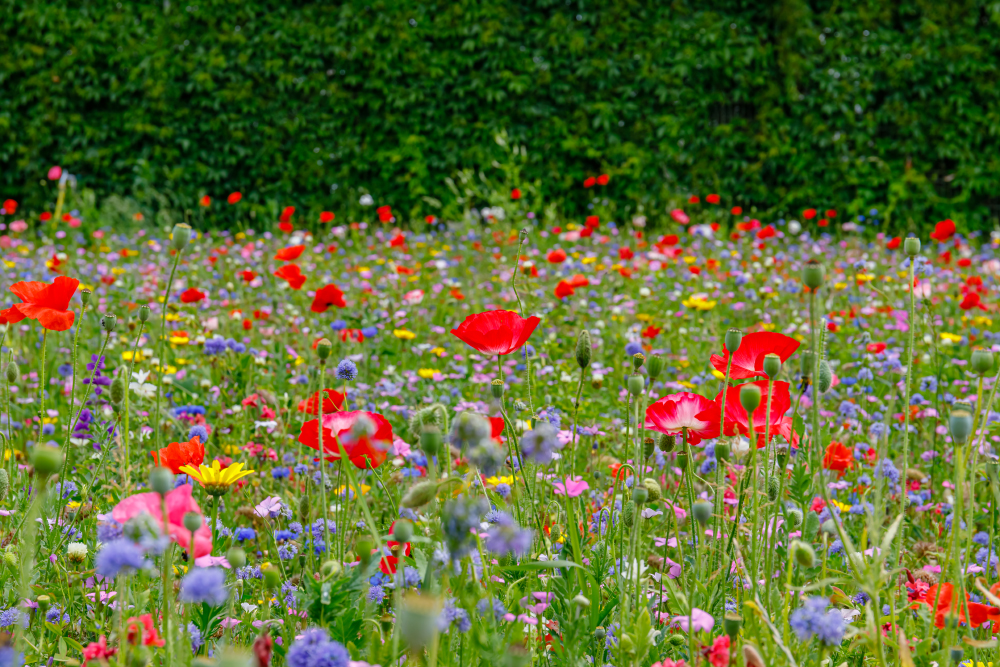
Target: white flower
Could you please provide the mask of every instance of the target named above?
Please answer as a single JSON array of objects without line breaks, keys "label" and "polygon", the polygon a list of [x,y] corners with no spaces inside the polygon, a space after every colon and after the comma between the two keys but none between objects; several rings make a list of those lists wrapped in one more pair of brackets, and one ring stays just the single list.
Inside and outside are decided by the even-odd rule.
[{"label": "white flower", "polygon": [[67,554],[70,561],[76,563],[83,562],[86,558],[88,554],[88,548],[86,544],[79,542],[72,542],[67,547]]},{"label": "white flower", "polygon": [[140,371],[131,373],[135,381],[129,384],[130,389],[134,391],[136,395],[142,398],[153,398],[156,394],[156,386],[145,381],[149,375],[149,371]]},{"label": "white flower", "polygon": [[369,194],[363,194],[359,200],[359,204],[363,206],[371,206],[374,202],[373,197]]}]

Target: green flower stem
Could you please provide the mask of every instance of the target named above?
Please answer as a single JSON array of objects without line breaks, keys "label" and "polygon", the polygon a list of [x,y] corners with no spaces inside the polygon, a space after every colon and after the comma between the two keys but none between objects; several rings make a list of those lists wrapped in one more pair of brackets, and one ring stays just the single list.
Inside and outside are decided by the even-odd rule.
[{"label": "green flower stem", "polygon": [[[907,500],[906,486],[907,472],[909,465],[909,445],[911,378],[915,355],[914,344],[914,332],[916,327],[915,312],[915,291],[914,287],[915,271],[915,257],[911,257],[909,271],[908,341],[907,348],[908,354],[904,384],[904,398],[903,413],[904,417],[903,434],[902,485],[897,512],[902,515],[905,511]],[[897,563],[901,563],[907,525],[905,517],[898,531],[896,545]],[[902,585],[897,583],[896,589],[901,595],[905,595],[905,589]]]},{"label": "green flower stem", "polygon": [[159,367],[156,386],[157,390],[155,408],[153,417],[155,421],[154,428],[154,447],[158,450],[161,444],[161,436],[160,409],[164,371],[166,364],[164,359],[166,338],[166,319],[169,301],[169,297],[173,281],[183,250],[176,251],[169,276],[162,306],[160,338],[158,349],[158,363]]},{"label": "green flower stem", "polygon": [[[721,566],[724,561],[723,553],[718,547],[721,543],[720,532],[723,528],[724,496],[724,479],[722,462],[717,462],[715,480],[716,489],[715,508],[713,522],[713,536],[717,545],[713,559],[713,570]],[[721,406],[719,432],[720,439],[724,436],[724,417],[732,363],[733,351],[729,351],[724,380],[721,393]]]}]

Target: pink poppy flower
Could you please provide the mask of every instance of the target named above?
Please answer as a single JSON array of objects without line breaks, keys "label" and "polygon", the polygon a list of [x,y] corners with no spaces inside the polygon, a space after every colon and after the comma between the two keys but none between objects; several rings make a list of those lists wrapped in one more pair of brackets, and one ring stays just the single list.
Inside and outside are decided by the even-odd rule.
[{"label": "pink poppy flower", "polygon": [[646,411],[645,429],[673,435],[681,435],[685,426],[688,430],[688,443],[696,446],[704,439],[717,437],[719,425],[717,420],[714,424],[710,421],[698,418],[698,414],[710,408],[712,401],[702,396],[688,392],[683,392],[665,396],[649,406]]},{"label": "pink poppy flower", "polygon": [[589,484],[579,476],[573,477],[567,476],[565,481],[561,480],[554,482],[555,490],[555,495],[566,495],[572,498],[580,496],[585,491],[590,489]]},{"label": "pink poppy flower", "polygon": [[[183,518],[186,513],[191,512],[202,514],[200,507],[192,496],[192,485],[185,484],[166,494],[167,519],[170,525],[164,530],[160,496],[156,493],[144,493],[136,494],[122,500],[111,512],[115,521],[124,524],[130,519],[143,513],[149,514],[170,537],[182,548],[189,548],[191,534],[183,524]],[[194,534],[194,558],[212,554],[212,533],[210,528],[204,521],[201,526]]]}]

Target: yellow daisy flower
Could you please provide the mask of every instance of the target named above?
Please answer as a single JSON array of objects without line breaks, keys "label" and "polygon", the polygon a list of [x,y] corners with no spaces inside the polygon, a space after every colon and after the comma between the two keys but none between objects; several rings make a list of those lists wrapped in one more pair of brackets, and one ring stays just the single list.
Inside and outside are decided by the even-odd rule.
[{"label": "yellow daisy flower", "polygon": [[182,466],[180,470],[200,482],[210,495],[222,495],[227,491],[228,487],[240,479],[255,472],[251,470],[243,470],[243,463],[235,463],[222,470],[219,460],[214,460],[211,467],[201,464],[198,470],[189,465]]}]

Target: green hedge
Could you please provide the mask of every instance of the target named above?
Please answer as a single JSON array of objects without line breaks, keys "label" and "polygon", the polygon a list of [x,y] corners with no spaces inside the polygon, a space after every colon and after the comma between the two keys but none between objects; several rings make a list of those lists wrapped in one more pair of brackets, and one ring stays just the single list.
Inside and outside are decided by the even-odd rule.
[{"label": "green hedge", "polygon": [[[51,164],[62,164],[100,196],[132,194],[162,207],[195,209],[196,197],[240,190],[250,204],[336,211],[339,220],[356,215],[359,194],[369,193],[404,217],[453,216],[516,184],[524,188],[529,204],[574,217],[585,214],[595,193],[580,186],[586,177],[608,172],[612,180],[598,195],[617,203],[616,216],[643,213],[654,219],[690,194],[721,193],[724,203],[772,215],[794,215],[804,207],[837,208],[842,217],[875,209],[897,231],[949,217],[968,227],[992,227],[1000,209],[1000,88],[1000,3],[968,0],[714,0],[641,1],[637,0],[367,0],[333,3],[191,0],[150,2],[2,0],[0,15],[0,198],[13,197],[38,211],[54,197],[37,184]],[[510,146],[525,146],[527,155],[511,155]],[[505,148],[495,140],[504,132],[511,141]]]}]

